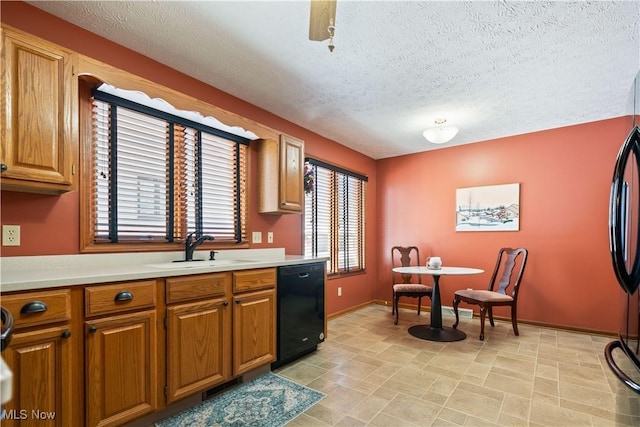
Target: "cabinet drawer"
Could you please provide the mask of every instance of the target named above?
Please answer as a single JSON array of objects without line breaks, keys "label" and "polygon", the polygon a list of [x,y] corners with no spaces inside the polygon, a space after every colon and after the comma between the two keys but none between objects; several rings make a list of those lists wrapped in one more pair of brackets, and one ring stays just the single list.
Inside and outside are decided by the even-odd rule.
[{"label": "cabinet drawer", "polygon": [[13,316],[15,328],[26,327],[70,320],[71,316],[71,303],[70,290],[63,290],[47,291],[9,295],[2,295],[1,300],[2,306],[9,310]]},{"label": "cabinet drawer", "polygon": [[233,272],[233,293],[259,289],[274,288],[276,283],[276,268],[268,268],[266,269],[259,269]]},{"label": "cabinet drawer", "polygon": [[230,273],[220,273],[216,274],[209,274],[186,277],[170,278],[166,279],[166,299],[167,303],[173,303],[225,295],[227,291],[230,280]]},{"label": "cabinet drawer", "polygon": [[103,285],[85,288],[85,316],[91,316],[122,311],[133,309],[152,307],[156,304],[155,290],[156,280],[150,280],[148,281],[141,281],[108,285]]}]

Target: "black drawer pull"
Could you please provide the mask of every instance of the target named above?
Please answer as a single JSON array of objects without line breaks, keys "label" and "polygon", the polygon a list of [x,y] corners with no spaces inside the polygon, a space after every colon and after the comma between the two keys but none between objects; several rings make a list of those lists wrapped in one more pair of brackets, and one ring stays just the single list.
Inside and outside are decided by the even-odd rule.
[{"label": "black drawer pull", "polygon": [[241,304],[241,300],[238,299],[236,300],[235,301],[236,304]]},{"label": "black drawer pull", "polygon": [[133,294],[129,291],[121,291],[115,296],[114,300],[118,302],[129,301],[133,300]]},{"label": "black drawer pull", "polygon": [[229,305],[229,303],[226,299],[223,303],[223,307],[224,305],[225,307]]},{"label": "black drawer pull", "polygon": [[30,314],[46,312],[48,308],[46,304],[44,302],[38,301],[33,301],[27,304],[26,304],[22,307],[20,312],[23,314]]},{"label": "black drawer pull", "polygon": [[0,172],[3,172],[7,170],[8,168],[6,164],[0,164]]},{"label": "black drawer pull", "polygon": [[93,333],[97,332],[97,327],[92,325],[92,326],[89,327],[89,332],[93,334]]},{"label": "black drawer pull", "polygon": [[61,335],[62,338],[66,339],[70,337],[71,336],[71,332],[69,330],[65,330]]}]

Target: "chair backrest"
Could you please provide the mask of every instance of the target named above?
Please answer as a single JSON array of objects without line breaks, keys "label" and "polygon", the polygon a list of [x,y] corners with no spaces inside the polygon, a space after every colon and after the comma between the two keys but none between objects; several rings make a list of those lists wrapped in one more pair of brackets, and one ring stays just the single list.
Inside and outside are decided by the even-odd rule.
[{"label": "chair backrest", "polygon": [[500,248],[498,257],[489,285],[489,290],[504,294],[510,290],[512,298],[516,300],[526,264],[528,253],[527,249],[523,248]]},{"label": "chair backrest", "polygon": [[[404,267],[409,266],[420,266],[420,256],[418,247],[414,246],[393,246],[391,250],[392,264],[392,268],[402,266]],[[402,278],[402,283],[406,284],[411,283],[412,274],[401,274]],[[394,284],[398,283],[395,276],[399,273],[392,273],[392,281]],[[418,283],[421,283],[421,279],[420,275],[416,275],[417,277]]]}]

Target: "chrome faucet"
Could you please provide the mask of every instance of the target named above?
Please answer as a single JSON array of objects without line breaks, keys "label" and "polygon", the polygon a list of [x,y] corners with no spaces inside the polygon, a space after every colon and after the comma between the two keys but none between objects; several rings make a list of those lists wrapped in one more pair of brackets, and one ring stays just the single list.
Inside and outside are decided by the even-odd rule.
[{"label": "chrome faucet", "polygon": [[205,241],[209,240],[215,240],[212,236],[207,235],[203,235],[199,237],[194,239],[194,235],[197,233],[190,233],[187,237],[185,244],[185,261],[193,261],[193,254],[196,248]]}]

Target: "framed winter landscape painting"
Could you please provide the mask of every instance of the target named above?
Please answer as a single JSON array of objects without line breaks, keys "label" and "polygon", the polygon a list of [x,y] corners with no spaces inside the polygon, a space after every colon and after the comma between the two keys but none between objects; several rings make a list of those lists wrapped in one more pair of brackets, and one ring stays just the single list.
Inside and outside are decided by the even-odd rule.
[{"label": "framed winter landscape painting", "polygon": [[456,231],[519,231],[519,183],[508,184],[462,188],[456,189]]}]

